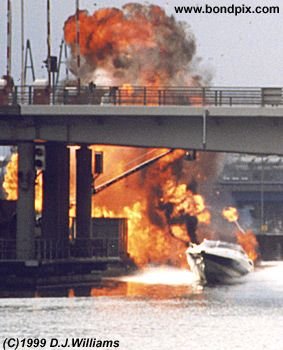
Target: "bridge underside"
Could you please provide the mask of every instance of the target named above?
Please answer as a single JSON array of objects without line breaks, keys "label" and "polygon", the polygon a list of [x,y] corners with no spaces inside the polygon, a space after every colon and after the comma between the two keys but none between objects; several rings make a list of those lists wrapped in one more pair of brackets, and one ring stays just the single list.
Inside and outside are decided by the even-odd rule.
[{"label": "bridge underside", "polygon": [[39,140],[72,144],[102,144],[147,147],[157,147],[191,149],[212,151],[272,154],[283,154],[283,107],[216,107],[160,106],[156,107],[142,106],[53,106],[32,106],[2,107],[0,111],[0,143],[5,144]]},{"label": "bridge underside", "polygon": [[45,142],[47,166],[44,173],[44,187],[42,225],[44,238],[55,240],[64,246],[60,251],[64,256],[64,248],[68,242],[69,219],[68,215],[69,201],[69,151],[67,146],[74,144],[82,146],[76,153],[77,169],[77,238],[81,240],[76,248],[86,251],[86,245],[91,235],[90,229],[91,211],[92,169],[91,152],[86,146],[90,144],[102,144],[162,148],[175,148],[211,151],[271,154],[283,154],[283,107],[215,107],[161,106],[157,107],[141,106],[56,106],[33,105],[29,106],[9,106],[0,108],[0,144],[14,144],[18,145],[19,163],[17,214],[17,240],[16,259],[24,261],[35,259],[35,232],[34,183],[35,179],[34,164],[34,142]]}]

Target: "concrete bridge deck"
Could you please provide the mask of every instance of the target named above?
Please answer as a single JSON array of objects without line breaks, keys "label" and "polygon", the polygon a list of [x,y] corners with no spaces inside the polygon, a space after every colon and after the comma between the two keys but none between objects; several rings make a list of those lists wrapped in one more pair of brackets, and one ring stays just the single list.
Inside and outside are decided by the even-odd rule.
[{"label": "concrete bridge deck", "polygon": [[137,86],[103,87],[92,84],[88,86],[52,86],[36,84],[32,86],[11,86],[7,85],[0,89],[0,142],[9,144],[24,141],[33,141],[38,140],[60,142],[68,144],[104,144],[149,147],[186,148],[199,150],[256,153],[273,154],[283,154],[283,90],[279,87],[252,88],[230,87],[141,87]]},{"label": "concrete bridge deck", "polygon": [[150,90],[142,89],[131,91],[122,88],[106,90],[74,90],[58,92],[56,89],[28,87],[28,95],[24,96],[25,90],[18,91],[17,88],[0,92],[0,143],[17,145],[19,158],[18,163],[18,191],[16,227],[16,259],[22,262],[36,259],[35,235],[35,210],[34,206],[35,190],[35,142],[45,142],[45,152],[46,166],[43,172],[43,190],[42,235],[43,239],[68,242],[69,233],[70,149],[66,146],[79,143],[81,147],[76,150],[76,230],[77,248],[84,250],[87,241],[91,236],[91,211],[93,186],[92,161],[92,151],[88,148],[88,144],[124,145],[129,146],[193,149],[197,150],[270,154],[283,154],[283,108],[281,88],[267,89],[227,89],[218,90],[214,88]]},{"label": "concrete bridge deck", "polygon": [[163,106],[71,105],[20,105],[16,106],[0,106],[0,142],[4,144],[38,140],[60,142],[68,144],[84,143],[89,144],[105,144],[148,147],[180,148],[213,151],[238,152],[270,154],[283,154],[283,106],[190,106]]}]

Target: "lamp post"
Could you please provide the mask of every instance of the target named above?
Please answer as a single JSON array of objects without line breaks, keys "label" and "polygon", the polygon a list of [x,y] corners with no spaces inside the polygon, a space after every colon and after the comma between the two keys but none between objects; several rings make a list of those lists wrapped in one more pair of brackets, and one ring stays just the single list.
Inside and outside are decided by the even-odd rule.
[{"label": "lamp post", "polygon": [[48,73],[48,81],[49,89],[51,86],[51,73],[49,65],[50,65],[51,49],[51,36],[50,11],[50,0],[47,0],[47,55]]},{"label": "lamp post", "polygon": [[11,0],[7,0],[7,69],[6,73],[8,80],[11,75],[11,62],[12,56],[11,58],[12,52],[12,32],[11,34],[12,26],[12,17]]},{"label": "lamp post", "polygon": [[24,67],[24,58],[25,54],[24,53],[25,49],[25,45],[24,40],[25,40],[24,29],[24,0],[21,0],[21,82],[22,90],[26,82],[25,81],[25,76],[24,72],[25,68]]},{"label": "lamp post", "polygon": [[79,5],[79,0],[76,0],[76,43],[77,61],[77,73],[78,81],[77,79],[78,85],[78,92],[80,92],[81,81],[80,78],[80,68],[81,64],[80,49],[80,26],[79,13],[80,3]]},{"label": "lamp post", "polygon": [[263,231],[266,231],[264,214],[265,214],[264,211],[264,160],[262,155],[261,157],[261,173],[260,190],[260,215],[261,229],[261,233],[263,233]]}]

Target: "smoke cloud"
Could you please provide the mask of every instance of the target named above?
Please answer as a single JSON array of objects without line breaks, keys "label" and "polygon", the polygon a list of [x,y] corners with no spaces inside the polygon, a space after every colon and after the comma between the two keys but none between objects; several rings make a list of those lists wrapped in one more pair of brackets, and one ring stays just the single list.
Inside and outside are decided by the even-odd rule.
[{"label": "smoke cloud", "polygon": [[86,10],[78,12],[80,35],[79,43],[81,58],[81,64],[78,72],[77,61],[77,30],[76,15],[70,16],[66,21],[64,27],[65,40],[71,49],[70,70],[85,83],[93,82],[99,85],[120,85],[124,84],[156,86],[164,85],[177,86],[198,86],[202,84],[203,79],[196,71],[196,60],[194,60],[196,52],[196,43],[194,35],[187,24],[176,20],[173,16],[168,16],[163,9],[155,5],[144,5],[136,3],[125,4],[122,9],[112,8],[106,8],[95,11],[91,16]]}]

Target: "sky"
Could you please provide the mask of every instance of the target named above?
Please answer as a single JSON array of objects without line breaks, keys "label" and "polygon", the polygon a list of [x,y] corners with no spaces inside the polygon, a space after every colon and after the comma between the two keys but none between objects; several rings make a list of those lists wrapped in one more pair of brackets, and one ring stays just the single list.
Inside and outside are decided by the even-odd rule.
[{"label": "sky", "polygon": [[[145,2],[141,1],[135,2],[157,4],[164,8],[168,15],[174,15],[177,20],[186,22],[196,38],[197,48],[197,57],[200,61],[201,68],[205,71],[209,71],[212,76],[211,86],[241,86],[246,87],[283,86],[283,47],[282,43],[283,35],[283,4],[278,0],[194,0],[183,1],[179,0],[153,0]],[[30,38],[37,79],[46,77],[46,70],[43,63],[47,56],[46,34],[47,30],[46,17],[46,0],[24,0],[25,8],[25,40]],[[175,14],[173,6],[192,5],[202,5],[207,4],[211,6],[233,5],[243,5],[246,1],[246,5],[261,6],[267,5],[280,6],[280,14],[261,15],[251,14],[244,14],[236,16],[226,14]],[[58,55],[60,43],[63,36],[63,26],[66,19],[75,12],[75,0],[51,0],[51,17],[52,55]],[[12,74],[16,83],[20,84],[21,52],[20,7],[21,0],[12,0],[13,15],[12,32]],[[0,0],[0,76],[6,73],[6,38],[7,0]],[[86,9],[91,13],[101,7],[119,7],[130,1],[116,0],[80,0],[80,9]]]}]

